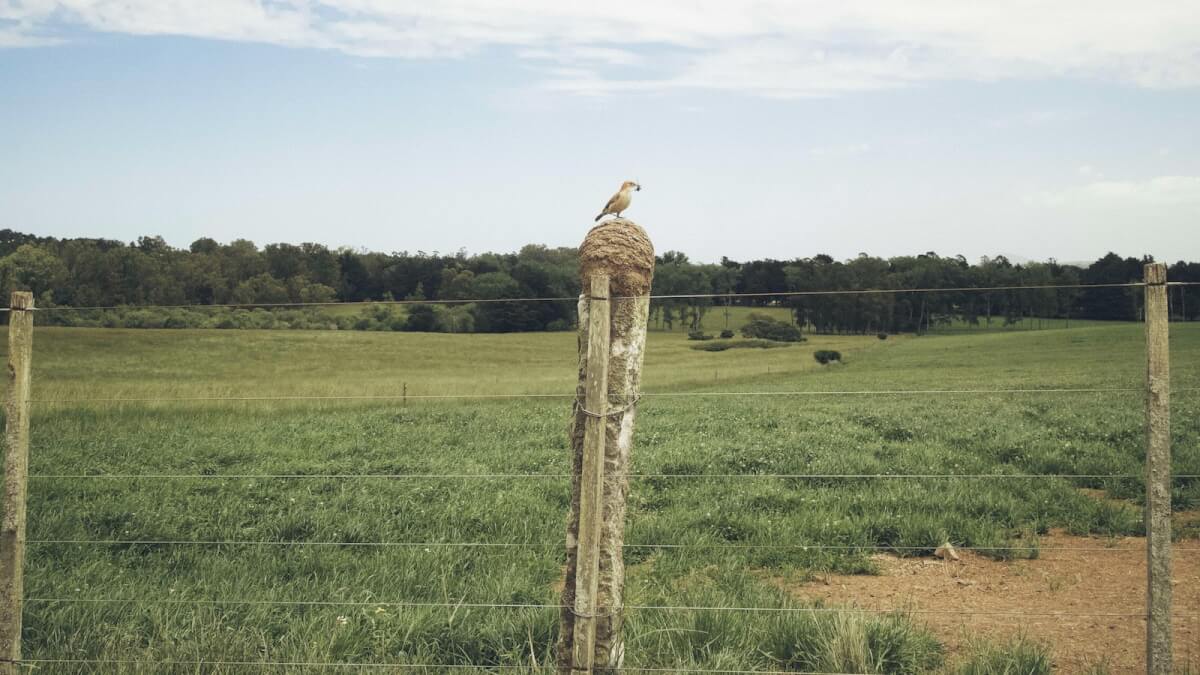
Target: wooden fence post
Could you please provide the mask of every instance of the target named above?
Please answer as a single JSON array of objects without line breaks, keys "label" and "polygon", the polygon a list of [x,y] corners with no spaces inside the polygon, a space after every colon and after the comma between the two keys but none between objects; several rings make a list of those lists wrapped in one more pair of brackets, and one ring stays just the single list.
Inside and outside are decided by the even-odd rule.
[{"label": "wooden fence post", "polygon": [[1151,675],[1170,675],[1172,668],[1172,615],[1171,466],[1169,405],[1169,354],[1166,273],[1166,264],[1152,263],[1144,267],[1145,294],[1146,376],[1146,495],[1145,518],[1147,533],[1147,636],[1146,651],[1147,673]]},{"label": "wooden fence post", "polygon": [[12,292],[10,304],[8,338],[8,362],[9,390],[6,405],[6,444],[4,487],[4,512],[0,530],[0,673],[15,674],[20,671],[23,593],[23,572],[26,520],[26,504],[29,442],[29,411],[34,301],[31,292]]},{"label": "wooden fence post", "polygon": [[574,612],[573,669],[591,673],[594,666],[598,585],[603,506],[602,501],[604,484],[607,401],[607,378],[610,336],[609,275],[597,272],[591,277],[588,301],[588,338],[586,360],[587,369],[584,408],[589,414],[584,421],[584,438],[579,497],[579,523]]},{"label": "wooden fence post", "polygon": [[579,376],[571,437],[574,460],[572,505],[567,528],[567,565],[563,592],[558,654],[559,673],[599,673],[621,668],[624,657],[622,601],[624,590],[623,542],[630,455],[644,352],[654,260],[652,244],[642,228],[625,219],[611,219],[591,229],[580,248],[581,277],[585,291],[579,302]]}]

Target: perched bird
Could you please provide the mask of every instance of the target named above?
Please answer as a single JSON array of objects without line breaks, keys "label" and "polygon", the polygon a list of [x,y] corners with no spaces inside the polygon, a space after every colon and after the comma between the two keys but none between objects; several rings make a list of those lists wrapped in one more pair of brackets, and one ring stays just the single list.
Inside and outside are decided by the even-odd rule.
[{"label": "perched bird", "polygon": [[619,218],[622,212],[631,205],[631,191],[640,191],[641,186],[635,182],[631,181],[625,181],[617,193],[612,196],[605,206],[602,211],[594,220],[599,221],[605,214],[613,214]]}]

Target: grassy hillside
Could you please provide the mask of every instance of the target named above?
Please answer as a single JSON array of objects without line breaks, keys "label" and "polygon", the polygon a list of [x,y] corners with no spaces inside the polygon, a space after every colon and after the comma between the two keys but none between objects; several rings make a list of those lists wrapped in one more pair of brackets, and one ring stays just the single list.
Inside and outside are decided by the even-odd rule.
[{"label": "grassy hillside", "polygon": [[[557,603],[570,468],[566,432],[575,367],[575,338],[572,334],[452,335],[353,332],[46,329],[35,335],[33,447],[29,539],[28,559],[25,652],[27,658],[533,665],[550,661],[558,613],[547,607],[483,608],[471,604],[550,605]],[[799,578],[827,571],[870,573],[877,549],[925,556],[946,539],[1002,557],[1036,557],[1039,536],[1053,527],[1100,535],[1140,532],[1141,393],[1091,393],[684,396],[692,393],[1139,387],[1142,379],[1141,326],[1113,326],[895,339],[814,336],[808,343],[772,350],[695,351],[679,333],[651,333],[634,458],[635,479],[629,500],[629,606],[799,608],[765,573]],[[837,661],[828,648],[838,634],[868,634],[874,672],[932,672],[955,660],[907,616],[644,609],[629,611],[627,666],[821,670],[868,666]],[[1182,389],[1200,386],[1200,326],[1173,329],[1175,472],[1200,473],[1200,393]],[[560,393],[562,398],[353,401],[48,402],[68,398],[395,395],[407,382],[409,394]],[[1090,473],[1130,476],[1110,479],[776,479],[777,474],[890,474]],[[104,672],[197,672],[197,666],[109,664]],[[1180,509],[1200,506],[1197,481],[1178,479],[1174,494]],[[819,367],[811,353],[824,347],[843,351],[845,363]],[[189,478],[56,478],[53,475],[181,475]],[[46,672],[97,672],[97,665],[55,663]],[[478,474],[475,478],[403,479],[404,474]],[[264,475],[377,475],[355,478],[268,478]],[[1076,488],[1103,489],[1118,500],[1095,500]],[[327,672],[317,667],[287,666],[272,672]],[[233,664],[202,672],[246,672]]]}]

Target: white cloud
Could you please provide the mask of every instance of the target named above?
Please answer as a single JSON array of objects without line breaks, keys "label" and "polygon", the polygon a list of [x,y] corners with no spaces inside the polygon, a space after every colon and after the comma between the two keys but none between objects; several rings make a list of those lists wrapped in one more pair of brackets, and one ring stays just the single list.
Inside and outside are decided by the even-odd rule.
[{"label": "white cloud", "polygon": [[[605,3],[578,3],[553,0],[23,0],[0,0],[0,45],[13,46],[54,38],[71,28],[140,35],[178,35],[337,50],[361,56],[404,58],[459,58],[492,47],[510,48],[526,58],[603,68],[579,78],[552,78],[549,88],[587,94],[684,88],[731,90],[778,97],[819,96],[909,86],[926,81],[1064,77],[1104,79],[1153,88],[1200,86],[1200,17],[1193,0],[1075,0],[966,3],[956,0],[910,2],[761,0],[755,3],[713,2],[700,5],[693,0],[610,0]],[[652,49],[653,59],[635,50]]]},{"label": "white cloud", "polygon": [[1029,200],[1033,204],[1058,208],[1081,209],[1104,209],[1134,207],[1169,207],[1175,209],[1196,208],[1196,215],[1200,216],[1200,176],[1162,176],[1143,180],[1118,181],[1112,180],[1102,180],[1060,190],[1040,192]]},{"label": "white cloud", "polygon": [[44,46],[48,45],[57,44],[56,40],[44,38],[29,34],[19,29],[12,29],[0,27],[0,48],[14,48]]}]

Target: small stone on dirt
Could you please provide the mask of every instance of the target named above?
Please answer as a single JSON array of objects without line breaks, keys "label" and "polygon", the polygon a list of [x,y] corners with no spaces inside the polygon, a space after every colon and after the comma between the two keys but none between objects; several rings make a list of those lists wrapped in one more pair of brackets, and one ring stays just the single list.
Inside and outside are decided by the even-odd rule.
[{"label": "small stone on dirt", "polygon": [[959,562],[960,558],[952,545],[948,541],[935,550],[934,554],[935,556],[944,560],[948,559]]}]

